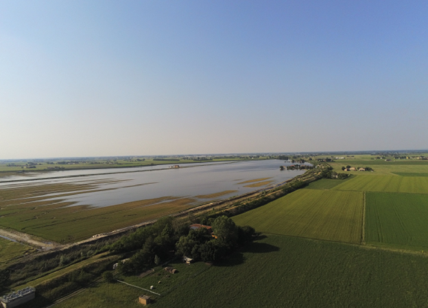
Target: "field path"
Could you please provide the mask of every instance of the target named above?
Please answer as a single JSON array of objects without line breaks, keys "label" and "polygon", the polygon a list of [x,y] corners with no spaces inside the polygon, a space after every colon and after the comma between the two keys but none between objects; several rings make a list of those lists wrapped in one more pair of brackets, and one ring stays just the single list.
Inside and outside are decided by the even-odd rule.
[{"label": "field path", "polygon": [[13,240],[19,242],[28,244],[32,246],[35,246],[44,250],[48,250],[54,248],[58,248],[63,246],[54,242],[44,242],[37,240],[33,238],[28,234],[19,232],[14,230],[8,230],[0,229],[0,236],[10,240]]}]

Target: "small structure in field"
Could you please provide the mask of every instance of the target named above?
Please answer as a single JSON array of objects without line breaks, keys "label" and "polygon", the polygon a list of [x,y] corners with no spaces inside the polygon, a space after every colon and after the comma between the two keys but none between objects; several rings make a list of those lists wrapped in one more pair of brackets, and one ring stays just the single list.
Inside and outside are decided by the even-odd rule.
[{"label": "small structure in field", "polygon": [[23,289],[15,292],[10,293],[1,297],[0,298],[1,303],[4,308],[12,308],[27,302],[35,298],[35,288],[31,287],[27,287]]},{"label": "small structure in field", "polygon": [[186,256],[183,256],[183,261],[187,263],[185,264],[189,264],[193,262],[193,259]]},{"label": "small structure in field", "polygon": [[164,270],[172,274],[174,274],[178,272],[177,269],[172,268],[174,267],[165,267]]},{"label": "small structure in field", "polygon": [[140,295],[139,298],[139,303],[145,305],[149,305],[147,304],[151,303],[151,298],[149,296],[145,295]]}]

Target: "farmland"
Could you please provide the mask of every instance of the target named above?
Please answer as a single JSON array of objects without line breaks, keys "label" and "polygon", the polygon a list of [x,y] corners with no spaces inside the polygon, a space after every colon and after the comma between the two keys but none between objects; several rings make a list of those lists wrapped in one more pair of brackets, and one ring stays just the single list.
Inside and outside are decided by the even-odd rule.
[{"label": "farmland", "polygon": [[380,176],[371,176],[359,175],[348,181],[333,188],[333,190],[352,191],[366,191],[389,192],[414,193],[428,193],[428,177],[418,177],[388,176],[384,175]]},{"label": "farmland", "polygon": [[340,180],[334,179],[336,180],[328,179],[321,179],[319,180],[318,180],[309,184],[306,188],[307,189],[331,189],[336,186],[343,183],[348,180]]},{"label": "farmland", "polygon": [[[222,263],[208,268],[202,263],[180,268],[175,282],[164,287],[155,283],[156,290],[165,296],[157,297],[153,307],[190,307],[216,307],[425,307],[428,297],[428,291],[420,286],[428,284],[428,275],[421,269],[428,267],[427,257],[364,248],[356,246],[277,235],[270,235],[251,244],[245,249],[236,253]],[[101,283],[96,287],[91,288],[55,307],[61,308],[80,307],[84,308],[101,307],[140,307],[136,298],[145,292],[117,283],[113,284]],[[146,288],[158,279],[155,272],[154,277],[132,278],[133,284]],[[179,279],[180,275],[186,276]]]},{"label": "farmland", "polygon": [[359,192],[346,192],[326,190],[304,189],[289,194],[270,203],[262,207],[244,213],[233,218],[236,224],[241,225],[249,225],[262,232],[306,237],[336,241],[355,243],[360,243],[362,234],[363,202],[363,194]]},{"label": "farmland", "polygon": [[428,246],[428,210],[428,195],[414,194],[390,193],[375,193],[371,192],[367,193],[366,218],[366,240],[368,244],[388,246],[397,248],[427,250]]}]

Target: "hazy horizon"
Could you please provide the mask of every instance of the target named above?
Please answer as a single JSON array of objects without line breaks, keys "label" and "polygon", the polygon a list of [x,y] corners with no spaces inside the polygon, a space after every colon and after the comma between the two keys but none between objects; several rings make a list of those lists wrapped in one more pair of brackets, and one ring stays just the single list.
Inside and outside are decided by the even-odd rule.
[{"label": "hazy horizon", "polygon": [[289,155],[295,155],[318,154],[322,155],[327,154],[346,154],[344,153],[352,154],[365,153],[363,154],[378,153],[386,153],[390,152],[405,153],[424,153],[428,152],[428,149],[392,149],[387,150],[379,150],[347,151],[305,151],[275,152],[252,152],[230,153],[195,153],[175,154],[171,154],[135,155],[113,155],[105,156],[107,155],[85,156],[72,156],[50,157],[33,157],[11,158],[0,159],[0,161],[25,160],[33,160],[66,159],[74,159],[97,158],[104,159],[102,158],[139,157],[159,157],[166,156],[164,157],[185,156],[208,156],[249,155],[276,155],[280,154]]},{"label": "hazy horizon", "polygon": [[214,1],[163,1],[27,1],[1,1],[0,9],[0,159],[166,155],[186,155],[177,153],[253,153],[379,151],[394,149],[423,149],[428,138],[428,36],[428,2],[376,1],[345,2],[341,1]]}]

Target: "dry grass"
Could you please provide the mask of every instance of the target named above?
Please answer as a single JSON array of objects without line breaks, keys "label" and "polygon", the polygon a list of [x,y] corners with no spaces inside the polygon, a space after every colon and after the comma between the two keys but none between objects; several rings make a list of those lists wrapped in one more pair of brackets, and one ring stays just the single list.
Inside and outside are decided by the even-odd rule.
[{"label": "dry grass", "polygon": [[204,198],[208,199],[220,197],[222,196],[236,192],[238,191],[236,190],[227,190],[225,191],[211,194],[203,195],[199,195],[194,197],[197,198],[204,199]]},{"label": "dry grass", "polygon": [[264,181],[262,182],[251,184],[243,186],[245,187],[249,187],[253,188],[254,187],[258,187],[270,185],[273,181]]}]

